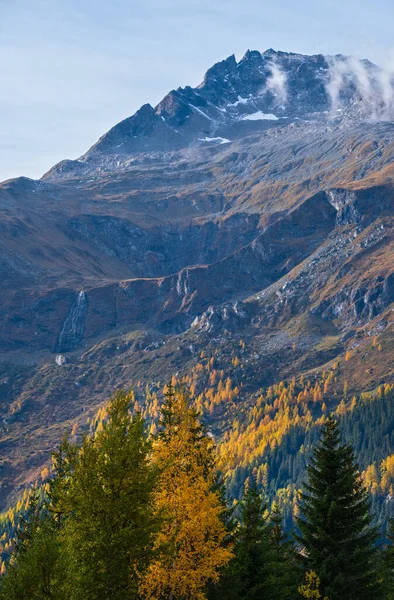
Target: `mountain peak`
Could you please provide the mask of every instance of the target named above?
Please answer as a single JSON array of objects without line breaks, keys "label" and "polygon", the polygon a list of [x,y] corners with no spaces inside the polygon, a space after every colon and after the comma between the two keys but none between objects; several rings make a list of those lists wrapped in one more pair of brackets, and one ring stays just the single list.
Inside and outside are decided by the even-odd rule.
[{"label": "mountain peak", "polygon": [[210,82],[215,82],[222,79],[227,76],[235,74],[237,69],[237,63],[234,53],[232,55],[223,60],[219,62],[214,64],[211,68],[209,68],[205,75],[202,83],[198,86],[199,88],[209,86]]},{"label": "mountain peak", "polygon": [[132,137],[136,138],[140,135],[147,135],[152,132],[153,127],[156,115],[153,107],[148,103],[141,106],[134,115],[125,119],[116,125],[100,138],[97,143],[93,146],[89,152],[100,149],[100,151],[107,150],[119,147]]},{"label": "mountain peak", "polygon": [[245,53],[240,62],[247,60],[256,59],[261,60],[262,56],[261,52],[256,50],[252,50],[248,49]]},{"label": "mountain peak", "polygon": [[394,113],[394,87],[392,79],[367,60],[359,60],[339,54],[335,56],[305,55],[268,48],[264,52],[248,49],[238,63],[234,54],[208,68],[201,84],[194,88],[188,86],[170,91],[154,108],[149,104],[143,105],[134,115],[123,120],[106,133],[79,161],[68,161],[66,167],[52,169],[49,176],[71,177],[73,172],[71,163],[75,162],[75,175],[79,177],[86,163],[89,170],[102,167],[103,159],[107,168],[122,168],[123,158],[134,154],[192,147],[221,145],[224,139],[227,143],[252,132],[263,132],[270,128],[287,127],[294,121],[306,121],[338,123],[342,119],[357,119],[392,120]]}]

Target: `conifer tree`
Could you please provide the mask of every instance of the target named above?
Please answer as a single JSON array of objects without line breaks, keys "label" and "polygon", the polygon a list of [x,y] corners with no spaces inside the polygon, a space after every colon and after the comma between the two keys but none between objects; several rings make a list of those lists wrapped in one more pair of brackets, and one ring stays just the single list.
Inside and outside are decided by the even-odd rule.
[{"label": "conifer tree", "polygon": [[16,557],[25,554],[28,550],[39,528],[42,517],[39,494],[37,489],[33,488],[31,492],[27,509],[26,514],[20,517],[16,534],[16,541],[14,555]]},{"label": "conifer tree", "polygon": [[269,582],[269,567],[273,557],[272,547],[270,543],[270,533],[265,514],[266,506],[258,490],[255,478],[251,477],[247,482],[245,494],[241,504],[240,515],[240,528],[236,539],[234,568],[236,575],[234,587],[237,591],[237,598],[250,598],[250,600],[272,597]]},{"label": "conifer tree", "polygon": [[270,569],[274,552],[270,540],[270,531],[266,516],[266,505],[258,490],[255,478],[253,476],[246,481],[244,495],[239,507],[240,523],[234,535],[234,557],[225,570],[219,582],[210,595],[211,600],[240,600],[247,598],[251,600],[263,598],[268,599],[276,597],[272,588]]},{"label": "conifer tree", "polygon": [[130,600],[137,598],[139,581],[154,554],[154,539],[160,524],[159,516],[154,513],[153,491],[156,481],[156,473],[149,460],[150,446],[145,433],[144,421],[138,413],[132,416],[128,410],[134,399],[132,394],[120,391],[112,399],[107,408],[108,418],[94,435],[86,437],[78,453],[74,453],[74,463],[70,472],[59,485],[52,485],[57,501],[55,512],[68,514],[62,530],[64,560],[68,567],[68,577],[65,586],[66,597],[72,600],[102,600],[107,598],[113,600]]},{"label": "conifer tree", "polygon": [[382,553],[382,576],[385,593],[385,600],[394,600],[394,520],[390,518],[389,524],[389,528],[387,536],[387,542]]},{"label": "conifer tree", "polygon": [[362,484],[352,450],[349,446],[341,444],[338,424],[331,415],[326,421],[322,433],[322,438],[315,450],[308,469],[309,480],[301,497],[300,514],[298,525],[301,533],[298,537],[306,570],[317,574],[320,580],[320,593],[332,600],[372,600],[379,597],[376,568],[377,561],[376,542],[376,530],[372,527],[368,495]]},{"label": "conifer tree", "polygon": [[48,488],[49,508],[59,528],[60,528],[64,520],[73,509],[72,505],[70,505],[70,500],[69,495],[72,476],[77,460],[79,449],[77,445],[70,442],[67,434],[62,439],[58,449],[52,455],[52,463],[54,476],[48,481]]},{"label": "conifer tree", "polygon": [[161,555],[150,567],[142,587],[143,596],[151,600],[161,599],[176,600],[202,600],[206,598],[205,588],[210,582],[218,579],[220,570],[232,556],[226,537],[224,508],[218,483],[218,476],[212,440],[207,434],[185,389],[175,389],[169,384],[161,411],[159,430],[153,448],[154,460],[160,471],[160,481],[156,497],[157,509],[166,511],[166,521],[156,543],[161,549]]},{"label": "conifer tree", "polygon": [[270,541],[272,549],[271,562],[269,565],[269,578],[271,590],[274,590],[274,596],[275,600],[291,600],[296,597],[297,585],[301,575],[299,565],[296,557],[296,553],[293,542],[283,531],[283,516],[277,504],[274,501],[269,519]]},{"label": "conifer tree", "polygon": [[59,545],[54,519],[40,500],[38,491],[33,490],[26,515],[21,518],[17,532],[16,546],[9,566],[5,575],[1,576],[0,591],[0,600],[60,600],[60,575],[58,567]]}]

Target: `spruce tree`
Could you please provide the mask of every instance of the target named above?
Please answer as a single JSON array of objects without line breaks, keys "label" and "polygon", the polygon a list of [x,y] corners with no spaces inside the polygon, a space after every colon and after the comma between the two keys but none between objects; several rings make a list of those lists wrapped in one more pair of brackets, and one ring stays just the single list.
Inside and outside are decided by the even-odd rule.
[{"label": "spruce tree", "polygon": [[236,580],[237,598],[250,598],[250,600],[272,597],[269,582],[269,567],[273,557],[272,547],[270,543],[270,533],[266,517],[266,505],[258,490],[255,478],[251,477],[246,486],[246,490],[240,508],[240,528],[237,536],[235,549],[236,559],[233,567],[236,574]]},{"label": "spruce tree", "polygon": [[394,520],[390,518],[389,525],[389,530],[388,530],[386,543],[381,558],[381,568],[385,594],[385,600],[394,600]]},{"label": "spruce tree", "polygon": [[213,600],[241,600],[245,598],[252,600],[275,598],[274,593],[271,587],[269,567],[273,557],[273,550],[270,540],[270,531],[266,517],[266,505],[258,490],[255,478],[252,477],[246,481],[244,495],[240,504],[238,513],[240,518],[239,526],[234,535],[234,557],[225,570],[219,582],[212,591],[209,597]]},{"label": "spruce tree", "polygon": [[372,600],[379,597],[377,574],[376,530],[371,526],[370,506],[367,492],[363,486],[352,450],[349,446],[341,444],[338,424],[331,415],[326,421],[322,431],[322,439],[315,449],[310,464],[307,469],[309,480],[301,497],[300,516],[297,520],[300,531],[298,538],[301,553],[306,570],[316,573],[320,580],[320,590],[323,596],[333,600]]},{"label": "spruce tree", "polygon": [[296,551],[292,539],[284,533],[283,526],[283,516],[276,502],[274,502],[271,511],[269,519],[270,541],[272,549],[271,561],[269,565],[269,578],[271,590],[274,590],[274,596],[275,600],[292,600],[296,595],[297,587],[301,577],[301,573],[296,556]]}]

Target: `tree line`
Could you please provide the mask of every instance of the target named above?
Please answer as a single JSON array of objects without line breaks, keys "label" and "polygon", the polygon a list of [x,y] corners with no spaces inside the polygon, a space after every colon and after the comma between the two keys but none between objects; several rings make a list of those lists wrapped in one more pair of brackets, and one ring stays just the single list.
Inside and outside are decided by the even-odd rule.
[{"label": "tree line", "polygon": [[381,543],[373,519],[368,492],[359,473],[352,448],[342,442],[338,423],[332,414],[323,419],[321,437],[315,447],[307,469],[307,476],[299,499],[295,525],[290,533],[284,531],[282,514],[277,504],[269,506],[255,472],[248,477],[241,502],[229,503],[213,439],[207,430],[188,390],[169,384],[166,391],[155,433],[148,435],[145,421],[138,410],[130,410],[136,404],[132,392],[118,391],[108,403],[105,419],[78,444],[65,437],[53,457],[53,469],[49,477],[44,498],[36,491],[31,494],[28,510],[20,521],[10,562],[0,581],[0,599],[17,600],[289,600],[296,598],[311,598],[331,600],[394,600],[394,536]]}]

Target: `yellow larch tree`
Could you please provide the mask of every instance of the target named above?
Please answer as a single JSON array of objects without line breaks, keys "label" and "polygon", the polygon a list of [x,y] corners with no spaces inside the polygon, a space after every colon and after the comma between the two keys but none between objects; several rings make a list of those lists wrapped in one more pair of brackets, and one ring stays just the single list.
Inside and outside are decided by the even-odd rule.
[{"label": "yellow larch tree", "polygon": [[190,397],[185,389],[175,389],[169,384],[162,408],[158,434],[153,445],[153,458],[161,474],[157,495],[157,510],[166,514],[165,524],[157,540],[157,545],[161,552],[160,557],[151,565],[141,587],[141,595],[148,600],[205,600],[206,596],[204,590],[209,582],[218,581],[220,571],[232,558],[232,551],[227,543],[227,531],[224,523],[225,507],[221,499],[213,441],[202,425],[198,414],[191,403]]}]

